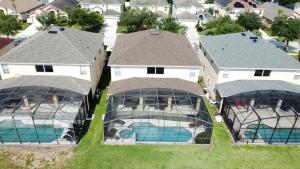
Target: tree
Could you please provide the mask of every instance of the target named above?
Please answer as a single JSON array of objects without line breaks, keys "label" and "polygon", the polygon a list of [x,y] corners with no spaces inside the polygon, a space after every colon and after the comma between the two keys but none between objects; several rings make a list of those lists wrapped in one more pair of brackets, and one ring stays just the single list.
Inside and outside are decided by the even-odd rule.
[{"label": "tree", "polygon": [[158,18],[158,14],[154,13],[149,10],[145,9],[141,10],[132,9],[128,9],[121,14],[119,23],[118,24],[119,26],[123,26],[127,27],[127,32],[133,32],[140,31],[148,29],[153,29],[157,27]]},{"label": "tree", "polygon": [[241,26],[240,25],[235,23],[231,20],[229,16],[224,16],[226,17],[220,17],[207,23],[205,26],[206,27],[205,30],[207,35],[214,35],[225,34],[229,33],[242,32],[246,30]]},{"label": "tree", "polygon": [[78,7],[77,7],[72,10],[69,11],[69,25],[76,25],[76,24],[80,26],[82,30],[93,32],[99,32],[104,22],[104,18],[103,15],[99,14],[100,13],[95,12],[85,9]]},{"label": "tree", "polygon": [[187,29],[188,28],[183,25],[175,21],[177,20],[173,17],[169,17],[171,16],[164,18],[163,18],[159,21],[158,25],[158,29],[165,31],[173,32],[176,33],[185,34],[185,33]]},{"label": "tree", "polygon": [[43,27],[43,29],[45,29],[51,25],[57,25],[57,17],[56,17],[54,12],[50,12],[48,13],[44,13],[40,15],[37,16],[37,20],[40,22]]},{"label": "tree", "polygon": [[246,30],[250,30],[251,31],[259,29],[262,25],[262,23],[261,23],[259,15],[255,14],[257,13],[251,12],[244,12],[239,15],[237,20],[236,23],[240,25],[246,29]]},{"label": "tree", "polygon": [[0,34],[5,35],[8,37],[11,35],[15,35],[18,31],[19,30],[21,29],[21,25],[22,23],[18,20],[17,16],[11,15],[5,15],[4,13],[0,13]]},{"label": "tree", "polygon": [[214,2],[214,0],[206,0],[205,3],[208,4],[213,4]]},{"label": "tree", "polygon": [[296,19],[291,19],[284,15],[283,15],[276,17],[271,27],[272,33],[277,36],[282,37],[284,37],[286,41],[285,51],[288,51],[289,41],[295,40],[299,38],[300,38],[300,20]]},{"label": "tree", "polygon": [[17,9],[16,5],[15,0],[10,0],[12,5],[14,9],[15,15],[17,15]]}]

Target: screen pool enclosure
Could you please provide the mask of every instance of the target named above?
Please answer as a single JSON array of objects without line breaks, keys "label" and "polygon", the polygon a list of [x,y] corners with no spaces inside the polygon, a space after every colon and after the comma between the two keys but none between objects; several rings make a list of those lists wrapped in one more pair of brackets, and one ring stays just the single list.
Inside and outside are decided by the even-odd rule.
[{"label": "screen pool enclosure", "polygon": [[84,95],[71,91],[48,87],[32,86],[26,87],[19,87],[4,89],[0,90],[0,143],[5,144],[23,144],[27,143],[40,144],[74,144],[79,140],[83,130],[83,125],[85,120],[85,116],[87,112],[86,103],[84,100]]},{"label": "screen pool enclosure", "polygon": [[224,98],[222,112],[225,122],[229,129],[235,141],[239,143],[249,143],[284,144],[300,144],[300,94],[286,91],[277,91],[273,90],[271,91],[259,91],[243,93]]},{"label": "screen pool enclosure", "polygon": [[169,89],[149,88],[151,89],[140,89],[127,91],[111,95],[108,98],[108,102],[104,122],[104,143],[109,144],[134,144],[141,143],[162,144],[166,143],[179,144],[210,144],[213,127],[212,121],[202,97],[196,95],[191,93]]}]

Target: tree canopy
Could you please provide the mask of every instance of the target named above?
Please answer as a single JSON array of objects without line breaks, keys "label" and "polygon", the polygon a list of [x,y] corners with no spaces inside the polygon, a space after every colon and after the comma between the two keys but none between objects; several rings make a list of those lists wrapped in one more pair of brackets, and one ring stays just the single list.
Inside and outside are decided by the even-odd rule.
[{"label": "tree canopy", "polygon": [[55,14],[51,12],[39,15],[37,19],[42,25],[44,29],[45,29],[51,25],[66,26],[66,25],[70,26],[74,26],[75,25],[81,29],[86,31],[95,32],[99,32],[102,26],[104,21],[104,17],[100,14],[96,12],[93,12],[89,10],[78,7],[75,7],[77,8],[67,10],[69,15],[66,17],[58,15],[55,15]]},{"label": "tree canopy", "polygon": [[132,9],[128,9],[122,13],[118,25],[119,26],[127,28],[123,30],[124,33],[135,32],[150,29],[158,29],[171,32],[184,34],[186,30],[186,27],[177,22],[176,19],[170,16],[163,18],[159,18],[159,15],[146,9],[140,10]]},{"label": "tree canopy", "polygon": [[229,33],[242,32],[246,30],[241,26],[240,25],[235,23],[231,20],[229,16],[224,16],[226,17],[220,17],[207,23],[205,26],[205,33],[208,35],[214,35],[225,34]]},{"label": "tree canopy", "polygon": [[262,23],[261,23],[259,15],[255,14],[257,13],[251,12],[244,12],[239,15],[237,20],[236,23],[240,25],[246,29],[246,30],[250,30],[251,31],[259,29],[262,25]]},{"label": "tree canopy", "polygon": [[0,13],[0,34],[5,35],[8,37],[11,35],[15,35],[21,28],[21,26],[22,22],[18,20],[17,16],[11,15],[7,15],[3,13]]},{"label": "tree canopy", "polygon": [[276,17],[271,27],[272,33],[277,36],[282,37],[284,37],[286,41],[286,45],[285,50],[288,50],[289,41],[298,39],[299,37],[300,39],[300,20],[296,19],[291,19],[284,15],[279,15],[281,16]]}]

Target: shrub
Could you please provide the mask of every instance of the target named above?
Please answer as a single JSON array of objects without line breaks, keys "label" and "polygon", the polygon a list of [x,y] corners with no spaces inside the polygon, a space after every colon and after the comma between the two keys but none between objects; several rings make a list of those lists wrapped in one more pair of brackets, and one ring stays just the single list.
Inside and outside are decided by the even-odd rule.
[{"label": "shrub", "polygon": [[195,143],[198,144],[210,144],[211,134],[211,132],[206,131],[201,133],[200,133],[196,135],[195,139]]}]

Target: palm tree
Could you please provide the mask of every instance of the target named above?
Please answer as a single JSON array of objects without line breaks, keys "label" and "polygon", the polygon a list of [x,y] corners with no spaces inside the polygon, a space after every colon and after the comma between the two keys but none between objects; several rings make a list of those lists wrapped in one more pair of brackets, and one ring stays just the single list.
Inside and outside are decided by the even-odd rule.
[{"label": "palm tree", "polygon": [[15,0],[10,0],[14,9],[15,15],[17,15],[17,9],[16,5]]}]

